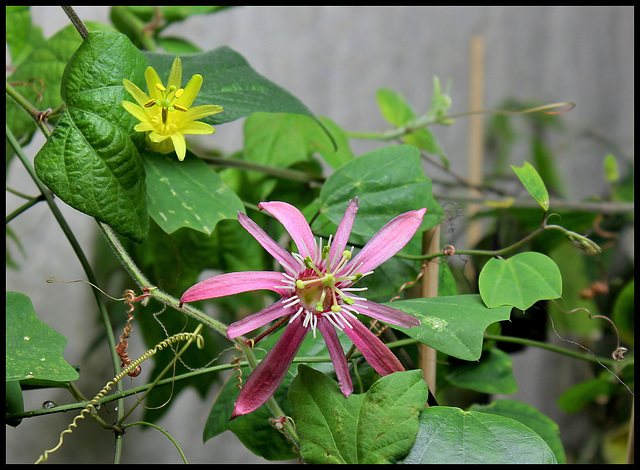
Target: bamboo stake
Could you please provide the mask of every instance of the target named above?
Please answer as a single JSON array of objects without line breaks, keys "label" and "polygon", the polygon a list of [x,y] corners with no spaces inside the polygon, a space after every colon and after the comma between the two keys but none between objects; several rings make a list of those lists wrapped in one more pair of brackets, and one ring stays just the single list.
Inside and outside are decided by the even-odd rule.
[{"label": "bamboo stake", "polygon": [[[436,350],[431,347],[424,344],[419,344],[419,365],[423,373],[423,377],[427,384],[431,395],[435,397],[436,389]],[[438,297],[438,282],[439,278],[438,273],[439,264],[434,261],[429,261],[425,267],[421,285],[421,297]],[[439,251],[440,233],[440,227],[439,225],[423,233],[423,254],[431,254]]]}]

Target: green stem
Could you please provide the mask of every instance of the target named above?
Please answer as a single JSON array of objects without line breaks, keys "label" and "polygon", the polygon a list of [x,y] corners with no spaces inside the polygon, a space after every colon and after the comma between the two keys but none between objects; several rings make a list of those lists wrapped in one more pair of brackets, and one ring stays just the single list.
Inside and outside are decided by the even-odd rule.
[{"label": "green stem", "polygon": [[[178,353],[174,357],[172,361],[166,366],[164,370],[160,372],[153,382],[150,385],[148,389],[143,396],[139,398],[133,406],[119,419],[118,424],[122,425],[124,421],[135,409],[144,399],[158,383],[162,378],[175,364],[181,355],[186,351],[193,341],[191,337]],[[202,327],[202,324],[199,324],[194,332],[194,335],[198,335]]]},{"label": "green stem", "polygon": [[43,120],[39,119],[38,114],[38,110],[33,107],[29,101],[25,98],[12,86],[6,81],[6,94],[19,106],[33,119],[35,123],[40,129],[43,133],[47,139],[51,136],[52,132]]},{"label": "green stem", "polygon": [[40,196],[31,198],[25,203],[15,210],[10,213],[10,214],[6,216],[6,225],[16,217],[24,212],[34,205],[46,199],[42,195]]},{"label": "green stem", "polygon": [[153,428],[159,431],[165,435],[174,445],[180,454],[182,459],[185,464],[188,464],[187,460],[185,455],[178,444],[168,432],[153,423],[140,421],[142,422],[136,422],[121,426],[123,430],[124,429],[135,426],[148,426]]},{"label": "green stem", "polygon": [[325,178],[319,175],[314,175],[301,171],[258,164],[244,160],[207,156],[199,157],[213,166],[217,166],[238,168],[249,171],[254,171],[279,178],[306,183],[315,182],[322,182]]},{"label": "green stem", "polygon": [[117,235],[110,226],[100,221],[97,221],[99,226],[116,255],[135,282],[143,289],[150,291],[149,295],[163,303],[177,310],[182,312],[208,327],[216,331],[226,338],[227,326],[208,316],[198,309],[188,304],[181,305],[179,300],[165,293],[153,285],[140,270],[122,245]]}]

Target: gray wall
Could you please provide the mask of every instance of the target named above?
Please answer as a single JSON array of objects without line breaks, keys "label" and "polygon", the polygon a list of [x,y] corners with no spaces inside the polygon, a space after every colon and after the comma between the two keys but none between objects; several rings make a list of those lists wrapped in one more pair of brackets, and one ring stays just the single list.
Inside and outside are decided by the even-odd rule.
[{"label": "gray wall", "polygon": [[[386,130],[375,100],[376,89],[387,86],[404,94],[419,113],[428,109],[434,74],[444,82],[452,78],[453,113],[469,110],[469,47],[471,36],[481,35],[485,42],[485,108],[497,108],[506,96],[551,102],[574,101],[577,108],[562,117],[573,134],[589,128],[615,142],[628,155],[633,155],[634,20],[632,8],[548,8],[382,7],[277,8],[254,7],[233,9],[217,15],[193,18],[166,31],[188,38],[205,50],[226,44],[241,53],[256,70],[294,94],[319,115],[328,116],[348,131]],[[79,284],[44,284],[51,275],[66,281],[85,277],[64,236],[43,204],[11,222],[27,253],[20,271],[7,271],[6,288],[29,294],[41,319],[70,338],[64,357],[72,364],[82,363],[83,373],[78,386],[89,396],[111,375],[103,349],[84,359],[85,341],[94,327],[95,306],[87,287]],[[229,432],[202,445],[200,434],[213,393],[203,402],[190,390],[177,398],[171,413],[159,423],[178,440],[191,462],[258,462],[262,461],[234,444],[236,440]],[[570,198],[575,200],[600,193],[605,185],[600,171],[605,149],[594,144],[557,142],[563,148],[560,166],[569,179]],[[24,421],[17,429],[7,427],[7,462],[34,462],[41,450],[52,447],[73,416],[61,415]],[[51,462],[109,462],[111,451],[110,436],[86,419],[68,440]],[[124,462],[180,462],[177,452],[159,432],[131,430],[125,440]],[[517,357],[514,369],[521,391],[517,396],[563,422],[553,402],[539,402],[535,379],[553,357]],[[453,126],[435,130],[452,163],[452,168],[464,175],[466,166],[468,121],[460,118]],[[86,252],[90,255],[96,228],[93,220],[59,203]],[[59,7],[32,7],[33,20],[49,36],[69,22]],[[215,135],[207,137],[212,145],[231,151],[241,148],[242,121],[219,126]],[[8,185],[33,195],[37,192],[21,167],[14,161],[8,176]],[[28,392],[26,409],[37,408],[47,398],[64,404],[70,398],[60,391]],[[108,7],[76,7],[81,19],[108,22]],[[357,142],[352,146],[357,155],[378,146],[370,142]],[[7,214],[23,202],[8,194]],[[578,432],[566,426],[562,438],[582,438]],[[42,143],[41,138],[31,146],[33,155]],[[519,164],[528,156],[524,149],[515,163]],[[133,339],[132,356],[141,342]]]}]

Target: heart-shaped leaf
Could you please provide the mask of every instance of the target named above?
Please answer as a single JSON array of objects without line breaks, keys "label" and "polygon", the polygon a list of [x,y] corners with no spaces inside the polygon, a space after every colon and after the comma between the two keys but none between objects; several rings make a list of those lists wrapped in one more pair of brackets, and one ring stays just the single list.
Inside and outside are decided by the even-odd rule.
[{"label": "heart-shaped leaf", "polygon": [[548,445],[554,453],[557,461],[561,464],[566,463],[566,458],[564,450],[559,434],[559,426],[552,420],[530,405],[519,401],[506,400],[497,400],[488,405],[472,405],[469,410],[502,416],[513,419],[523,424],[538,434]]},{"label": "heart-shaped leaf", "polygon": [[426,408],[419,416],[420,428],[413,447],[401,463],[410,464],[436,464],[440,463],[453,464],[522,464],[527,463],[546,464],[557,463],[554,453],[539,435],[526,426],[512,419],[501,416],[442,406]]},{"label": "heart-shaped leaf", "polygon": [[534,252],[524,252],[507,259],[492,258],[484,266],[479,276],[479,292],[486,305],[491,308],[506,305],[514,306],[521,310],[526,310],[538,301],[559,298],[562,294],[562,279],[559,268],[552,259],[542,253]]},{"label": "heart-shaped leaf", "polygon": [[28,296],[18,292],[6,292],[6,381],[39,381],[65,382],[77,380],[79,376],[77,371],[64,360],[63,353],[67,340],[63,335],[53,330],[37,317],[32,303]]},{"label": "heart-shaped leaf", "polygon": [[147,197],[149,214],[158,225],[167,233],[172,233],[182,227],[187,227],[210,235],[220,219],[237,219],[237,211],[244,211],[244,206],[234,192],[229,189],[218,174],[200,159],[188,152],[186,160],[180,162],[172,155],[162,155],[152,152],[144,152],[143,157],[146,176]]},{"label": "heart-shaped leaf", "polygon": [[394,373],[381,378],[364,394],[359,395],[353,394],[345,398],[336,382],[316,370],[300,365],[298,369],[298,375],[292,382],[289,393],[300,438],[300,453],[305,462],[310,464],[331,463],[365,464],[392,463],[406,454],[413,443],[417,432],[418,415],[425,405],[428,395],[428,389],[419,370]]},{"label": "heart-shaped leaf", "polygon": [[433,197],[430,180],[425,174],[421,165],[419,152],[415,147],[408,145],[384,147],[361,156],[346,163],[330,176],[321,189],[320,196],[322,202],[321,211],[335,224],[339,223],[350,200],[357,196],[359,201],[359,209],[353,228],[352,233],[369,237],[373,236],[382,226],[401,213],[427,207],[427,212],[424,217],[422,228],[426,230],[438,224],[443,216],[443,210]]},{"label": "heart-shaped leaf", "polygon": [[392,327],[441,352],[464,360],[475,361],[479,359],[482,351],[483,337],[486,328],[492,323],[509,319],[511,307],[487,308],[478,295],[457,295],[457,296],[400,300],[386,304],[416,317],[421,321],[421,325],[412,328]]},{"label": "heart-shaped leaf", "polygon": [[71,206],[108,224],[115,230],[137,242],[145,241],[148,230],[144,170],[141,159],[130,137],[135,120],[120,104],[129,97],[122,83],[123,78],[140,81],[144,72],[145,59],[123,34],[101,31],[90,33],[70,60],[63,75],[61,94],[66,107],[52,135],[36,156],[34,163],[37,175],[58,197]]}]

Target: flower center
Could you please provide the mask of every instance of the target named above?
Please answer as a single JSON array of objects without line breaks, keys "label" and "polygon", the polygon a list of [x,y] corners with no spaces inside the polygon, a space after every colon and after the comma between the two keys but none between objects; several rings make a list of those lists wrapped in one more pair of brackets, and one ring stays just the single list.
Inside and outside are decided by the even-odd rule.
[{"label": "flower center", "polygon": [[160,83],[156,83],[156,87],[162,94],[162,99],[151,99],[143,105],[144,107],[149,108],[153,106],[157,106],[161,108],[162,124],[166,124],[169,112],[176,110],[183,112],[188,111],[184,106],[174,103],[175,99],[180,97],[184,92],[183,88],[178,89],[173,85],[170,86],[168,90]]}]

